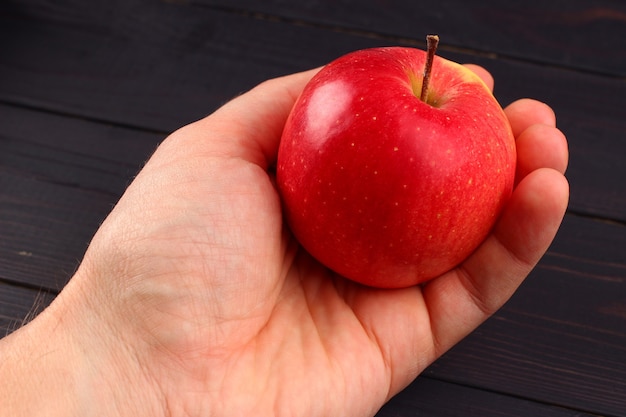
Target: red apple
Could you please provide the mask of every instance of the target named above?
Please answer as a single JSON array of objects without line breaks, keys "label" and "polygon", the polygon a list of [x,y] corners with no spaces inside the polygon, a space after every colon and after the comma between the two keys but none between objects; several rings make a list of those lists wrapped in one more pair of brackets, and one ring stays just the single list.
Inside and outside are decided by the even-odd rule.
[{"label": "red apple", "polygon": [[426,101],[420,99],[427,53],[413,48],[390,47],[355,51],[326,65],[305,87],[290,114],[281,139],[277,164],[277,182],[288,224],[300,244],[317,260],[340,275],[366,285],[385,288],[407,287],[423,282],[448,271],[467,258],[488,235],[513,189],[516,156],[514,139],[506,116],[487,86],[470,69],[439,57],[434,57]]}]

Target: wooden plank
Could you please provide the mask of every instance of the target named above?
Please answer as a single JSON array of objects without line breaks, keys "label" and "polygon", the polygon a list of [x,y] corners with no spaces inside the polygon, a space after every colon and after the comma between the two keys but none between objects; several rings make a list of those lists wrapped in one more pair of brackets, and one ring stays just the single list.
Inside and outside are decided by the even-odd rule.
[{"label": "wooden plank", "polygon": [[339,31],[357,31],[391,40],[406,39],[423,44],[426,33],[438,33],[444,41],[443,48],[447,46],[527,61],[538,61],[548,64],[618,76],[626,75],[624,40],[626,36],[626,3],[614,0],[541,1],[507,2],[489,0],[478,2],[451,0],[424,2],[400,0],[367,0],[361,1],[339,0],[331,2],[292,2],[273,0],[260,2],[253,0],[192,0],[193,3],[235,12],[255,13],[258,18],[279,19],[320,26]]},{"label": "wooden plank", "polygon": [[465,417],[469,416],[492,417],[589,417],[593,415],[578,410],[543,404],[517,397],[509,396],[425,377],[420,377],[395,397],[378,412],[377,417],[405,417],[424,416],[447,417]]},{"label": "wooden plank", "polygon": [[[154,130],[169,131],[208,113],[230,98],[266,78],[322,64],[344,52],[379,44],[380,40],[316,28],[262,20],[178,4],[150,3],[142,15],[154,15],[153,19],[138,20],[139,13],[104,15],[119,23],[107,25],[96,17],[62,9],[43,22],[45,16],[7,15],[0,17],[0,23],[13,41],[0,57],[0,100],[126,125],[139,126]],[[444,52],[443,56],[463,62],[472,61],[487,66],[496,77],[496,95],[503,104],[521,97],[534,97],[553,105],[558,116],[559,124],[570,140],[571,162],[568,175],[572,183],[571,209],[576,212],[626,222],[626,189],[621,179],[626,177],[626,164],[621,163],[626,151],[625,131],[626,83],[616,79],[507,60]]]},{"label": "wooden plank", "polygon": [[142,164],[150,155],[164,135],[95,123],[88,121],[0,105],[0,205],[0,279],[40,286],[50,289],[60,289],[72,274],[97,227],[108,213]]},{"label": "wooden plank", "polygon": [[432,366],[425,374],[446,380],[533,399],[537,401],[563,405],[604,415],[622,415],[626,409],[626,255],[626,227],[567,215],[562,229],[550,251],[508,304],[496,315]]},{"label": "wooden plank", "polygon": [[119,197],[133,177],[167,134],[133,129],[107,124],[96,123],[83,119],[5,105],[0,103],[0,146],[3,152],[0,156],[0,165],[5,171],[27,178],[110,195],[114,198]]},{"label": "wooden plank", "polygon": [[32,285],[54,290],[60,290],[74,272],[93,234],[116,200],[109,195],[26,178],[0,171],[0,271],[0,278],[5,281]]},{"label": "wooden plank", "polygon": [[137,1],[140,10],[111,6],[110,10],[104,11],[83,2],[77,2],[76,7],[47,4],[39,9],[38,2],[24,3],[18,12],[0,14],[0,25],[8,35],[0,39],[0,100],[116,123],[168,131],[204,116],[228,100],[268,78],[320,65],[352,49],[373,45],[371,40],[358,38],[326,45],[319,42],[316,31],[291,25],[275,24],[225,13],[193,8],[180,4]]}]

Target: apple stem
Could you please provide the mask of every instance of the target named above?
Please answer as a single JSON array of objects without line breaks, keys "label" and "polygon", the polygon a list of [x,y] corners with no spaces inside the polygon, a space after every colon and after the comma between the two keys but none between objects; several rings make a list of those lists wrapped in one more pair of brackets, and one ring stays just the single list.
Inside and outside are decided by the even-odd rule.
[{"label": "apple stem", "polygon": [[420,99],[425,102],[427,101],[428,92],[430,77],[431,76],[433,60],[436,52],[439,40],[438,35],[427,35],[427,58],[423,74],[423,79],[421,92]]}]

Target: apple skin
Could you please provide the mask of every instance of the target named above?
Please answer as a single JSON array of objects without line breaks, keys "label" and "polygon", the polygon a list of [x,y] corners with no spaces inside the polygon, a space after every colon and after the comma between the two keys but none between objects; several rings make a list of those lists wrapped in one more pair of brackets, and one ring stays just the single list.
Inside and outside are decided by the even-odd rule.
[{"label": "apple skin", "polygon": [[422,283],[452,269],[469,256],[489,234],[511,194],[514,184],[516,156],[514,137],[504,112],[486,85],[471,70],[435,55],[426,103],[419,99],[426,56],[424,51],[411,48],[389,47],[360,50],[346,55],[325,66],[306,86],[294,105],[283,131],[277,161],[277,183],[288,225],[298,241],[319,262],[348,279],[373,287],[400,288]]}]

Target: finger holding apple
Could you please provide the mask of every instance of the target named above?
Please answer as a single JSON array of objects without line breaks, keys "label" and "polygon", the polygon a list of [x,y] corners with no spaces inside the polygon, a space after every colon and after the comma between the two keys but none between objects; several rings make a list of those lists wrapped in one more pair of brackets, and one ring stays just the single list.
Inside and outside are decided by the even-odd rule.
[{"label": "finger holding apple", "polygon": [[491,92],[492,80],[487,73],[483,74],[487,84],[469,68],[434,55],[431,70],[427,70],[428,53],[416,49],[391,47],[358,51],[340,58],[327,65],[308,83],[294,106],[283,131],[277,162],[277,182],[290,228],[302,246],[323,264],[340,275],[369,286],[388,288],[408,287],[429,280],[450,270],[467,258],[488,236],[511,194],[515,180],[516,160],[515,142],[507,117]]},{"label": "finger holding apple", "polygon": [[490,91],[493,91],[494,85],[494,79],[490,72],[483,67],[475,64],[463,64],[464,67],[470,70],[480,78],[487,86]]},{"label": "finger holding apple", "polygon": [[[513,131],[516,138],[516,144],[518,156],[516,179],[516,184],[535,170],[544,167],[549,167],[564,175],[568,162],[568,147],[566,137],[556,126],[556,119],[554,111],[546,104],[530,99],[520,99],[505,108],[505,113],[509,119]],[[529,123],[530,120],[536,120],[536,123]]]}]

